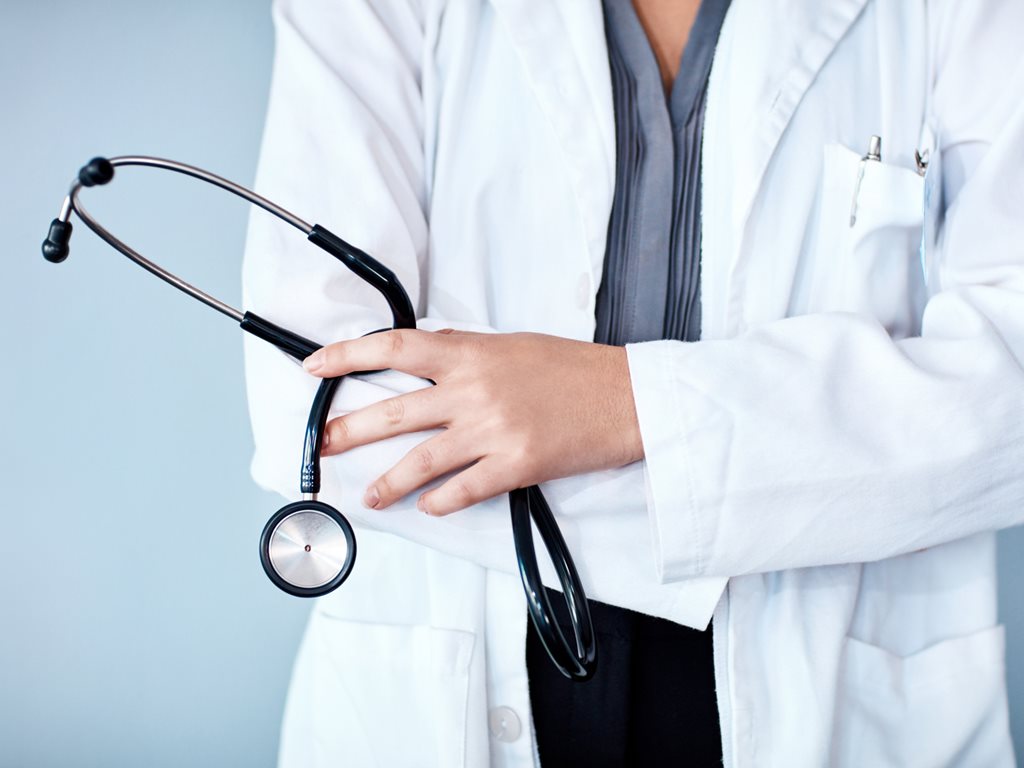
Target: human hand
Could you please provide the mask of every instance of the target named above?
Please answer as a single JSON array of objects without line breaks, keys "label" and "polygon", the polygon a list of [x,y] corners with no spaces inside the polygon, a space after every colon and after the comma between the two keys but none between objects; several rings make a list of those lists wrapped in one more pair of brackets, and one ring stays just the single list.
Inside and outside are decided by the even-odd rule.
[{"label": "human hand", "polygon": [[445,330],[434,333],[420,330],[394,330],[327,345],[303,361],[307,371],[318,377],[334,377],[358,371],[390,368],[435,381],[436,386],[387,399],[328,422],[322,454],[327,456],[400,434],[438,428],[445,430],[425,440],[368,487],[363,504],[379,510],[444,474],[462,469],[439,487],[421,495],[416,506],[432,516],[448,514],[513,489],[563,477],[622,466],[643,458],[643,449],[635,410],[625,349],[534,333],[480,334]]}]

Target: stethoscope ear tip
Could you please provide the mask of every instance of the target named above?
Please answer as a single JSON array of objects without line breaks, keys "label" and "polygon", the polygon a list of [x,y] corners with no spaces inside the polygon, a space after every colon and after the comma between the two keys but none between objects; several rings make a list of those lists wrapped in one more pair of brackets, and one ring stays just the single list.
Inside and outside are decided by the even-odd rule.
[{"label": "stethoscope ear tip", "polygon": [[44,258],[51,263],[62,263],[69,254],[69,242],[73,227],[70,221],[63,221],[59,219],[55,219],[51,222],[48,234],[41,247]]},{"label": "stethoscope ear tip", "polygon": [[[61,263],[69,256],[69,242],[72,231],[70,220],[65,221],[59,218],[51,222],[48,234],[42,245],[41,250],[45,259],[52,263]],[[83,166],[78,173],[78,181],[82,186],[89,187],[106,184],[114,178],[114,166],[109,160],[103,157],[95,157]]]},{"label": "stethoscope ear tip", "polygon": [[108,159],[101,157],[95,157],[80,169],[78,175],[79,182],[84,186],[89,187],[106,184],[114,178],[114,167]]}]

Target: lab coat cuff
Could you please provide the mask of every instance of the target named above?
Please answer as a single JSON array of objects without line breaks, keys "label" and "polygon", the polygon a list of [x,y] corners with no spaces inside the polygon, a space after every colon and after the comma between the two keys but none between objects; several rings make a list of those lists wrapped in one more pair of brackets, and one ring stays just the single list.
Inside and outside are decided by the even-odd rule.
[{"label": "lab coat cuff", "polygon": [[659,577],[665,583],[703,575],[706,532],[702,523],[696,499],[691,446],[677,387],[676,365],[686,343],[675,341],[654,341],[626,345],[627,356],[635,405],[645,454],[645,472],[647,505]]}]

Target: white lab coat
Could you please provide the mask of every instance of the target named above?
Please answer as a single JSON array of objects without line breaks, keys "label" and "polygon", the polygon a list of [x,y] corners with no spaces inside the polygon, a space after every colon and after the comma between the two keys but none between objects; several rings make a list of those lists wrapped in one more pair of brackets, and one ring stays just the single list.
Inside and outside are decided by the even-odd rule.
[{"label": "white lab coat", "polygon": [[[1024,77],[1019,48],[1024,31],[1024,4],[1007,0],[732,0],[716,53],[708,93],[703,158],[702,341],[631,344],[627,354],[647,460],[632,466],[545,485],[590,597],[702,628],[713,616],[717,691],[726,766],[1012,766],[1004,674],[1004,637],[996,615],[995,530],[1024,520],[1024,369]],[[275,71],[257,188],[378,257],[399,274],[429,329],[450,326],[535,331],[591,340],[613,188],[615,128],[600,0],[528,3],[516,0],[278,0]],[[281,745],[282,766],[529,766],[536,762],[524,657],[527,612],[515,568],[505,497],[439,520],[415,512],[414,496],[381,513],[358,503],[367,484],[424,436],[389,440],[325,460],[323,497],[356,521],[360,553],[350,582],[315,606],[294,673]],[[382,301],[334,260],[260,212],[252,218],[244,278],[247,307],[323,343],[358,335],[388,322]],[[274,348],[250,339],[246,358],[259,483],[295,499],[303,427],[316,382]],[[402,373],[345,381],[334,404],[337,414],[422,384]],[[853,227],[849,219],[862,156],[873,133],[882,139],[882,161],[865,163]],[[916,172],[914,149],[930,152],[926,178]]]}]

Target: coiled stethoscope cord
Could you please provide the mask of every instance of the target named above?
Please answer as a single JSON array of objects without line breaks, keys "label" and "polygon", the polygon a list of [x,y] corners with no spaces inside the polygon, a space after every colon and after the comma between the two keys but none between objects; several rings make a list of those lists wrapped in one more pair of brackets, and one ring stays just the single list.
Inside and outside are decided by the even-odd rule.
[{"label": "coiled stethoscope cord", "polygon": [[[154,275],[240,324],[242,329],[270,343],[300,361],[322,346],[251,313],[231,307],[150,261],[105,229],[80,203],[81,188],[107,184],[113,179],[116,166],[144,166],[177,172],[214,185],[247,200],[300,230],[312,242],[332,255],[383,295],[392,313],[392,329],[416,328],[415,313],[404,287],[390,269],[319,225],[312,225],[256,193],[208,171],[179,162],[147,156],[126,156],[93,159],[79,171],[43,244],[42,253],[47,260],[58,264],[67,258],[72,228],[70,217],[73,212],[105,242]],[[302,597],[316,597],[333,591],[347,578],[355,562],[356,540],[351,525],[337,509],[317,499],[320,488],[320,460],[324,428],[339,378],[322,379],[314,398],[305,430],[300,483],[302,500],[286,505],[271,517],[260,536],[260,562],[271,581],[285,592]],[[561,532],[538,485],[514,490],[509,495],[513,536],[529,617],[554,665],[569,679],[583,681],[593,676],[597,661],[596,639],[584,590]],[[534,545],[532,520],[550,556],[561,585],[573,633],[571,643],[556,622],[542,581]]]}]

